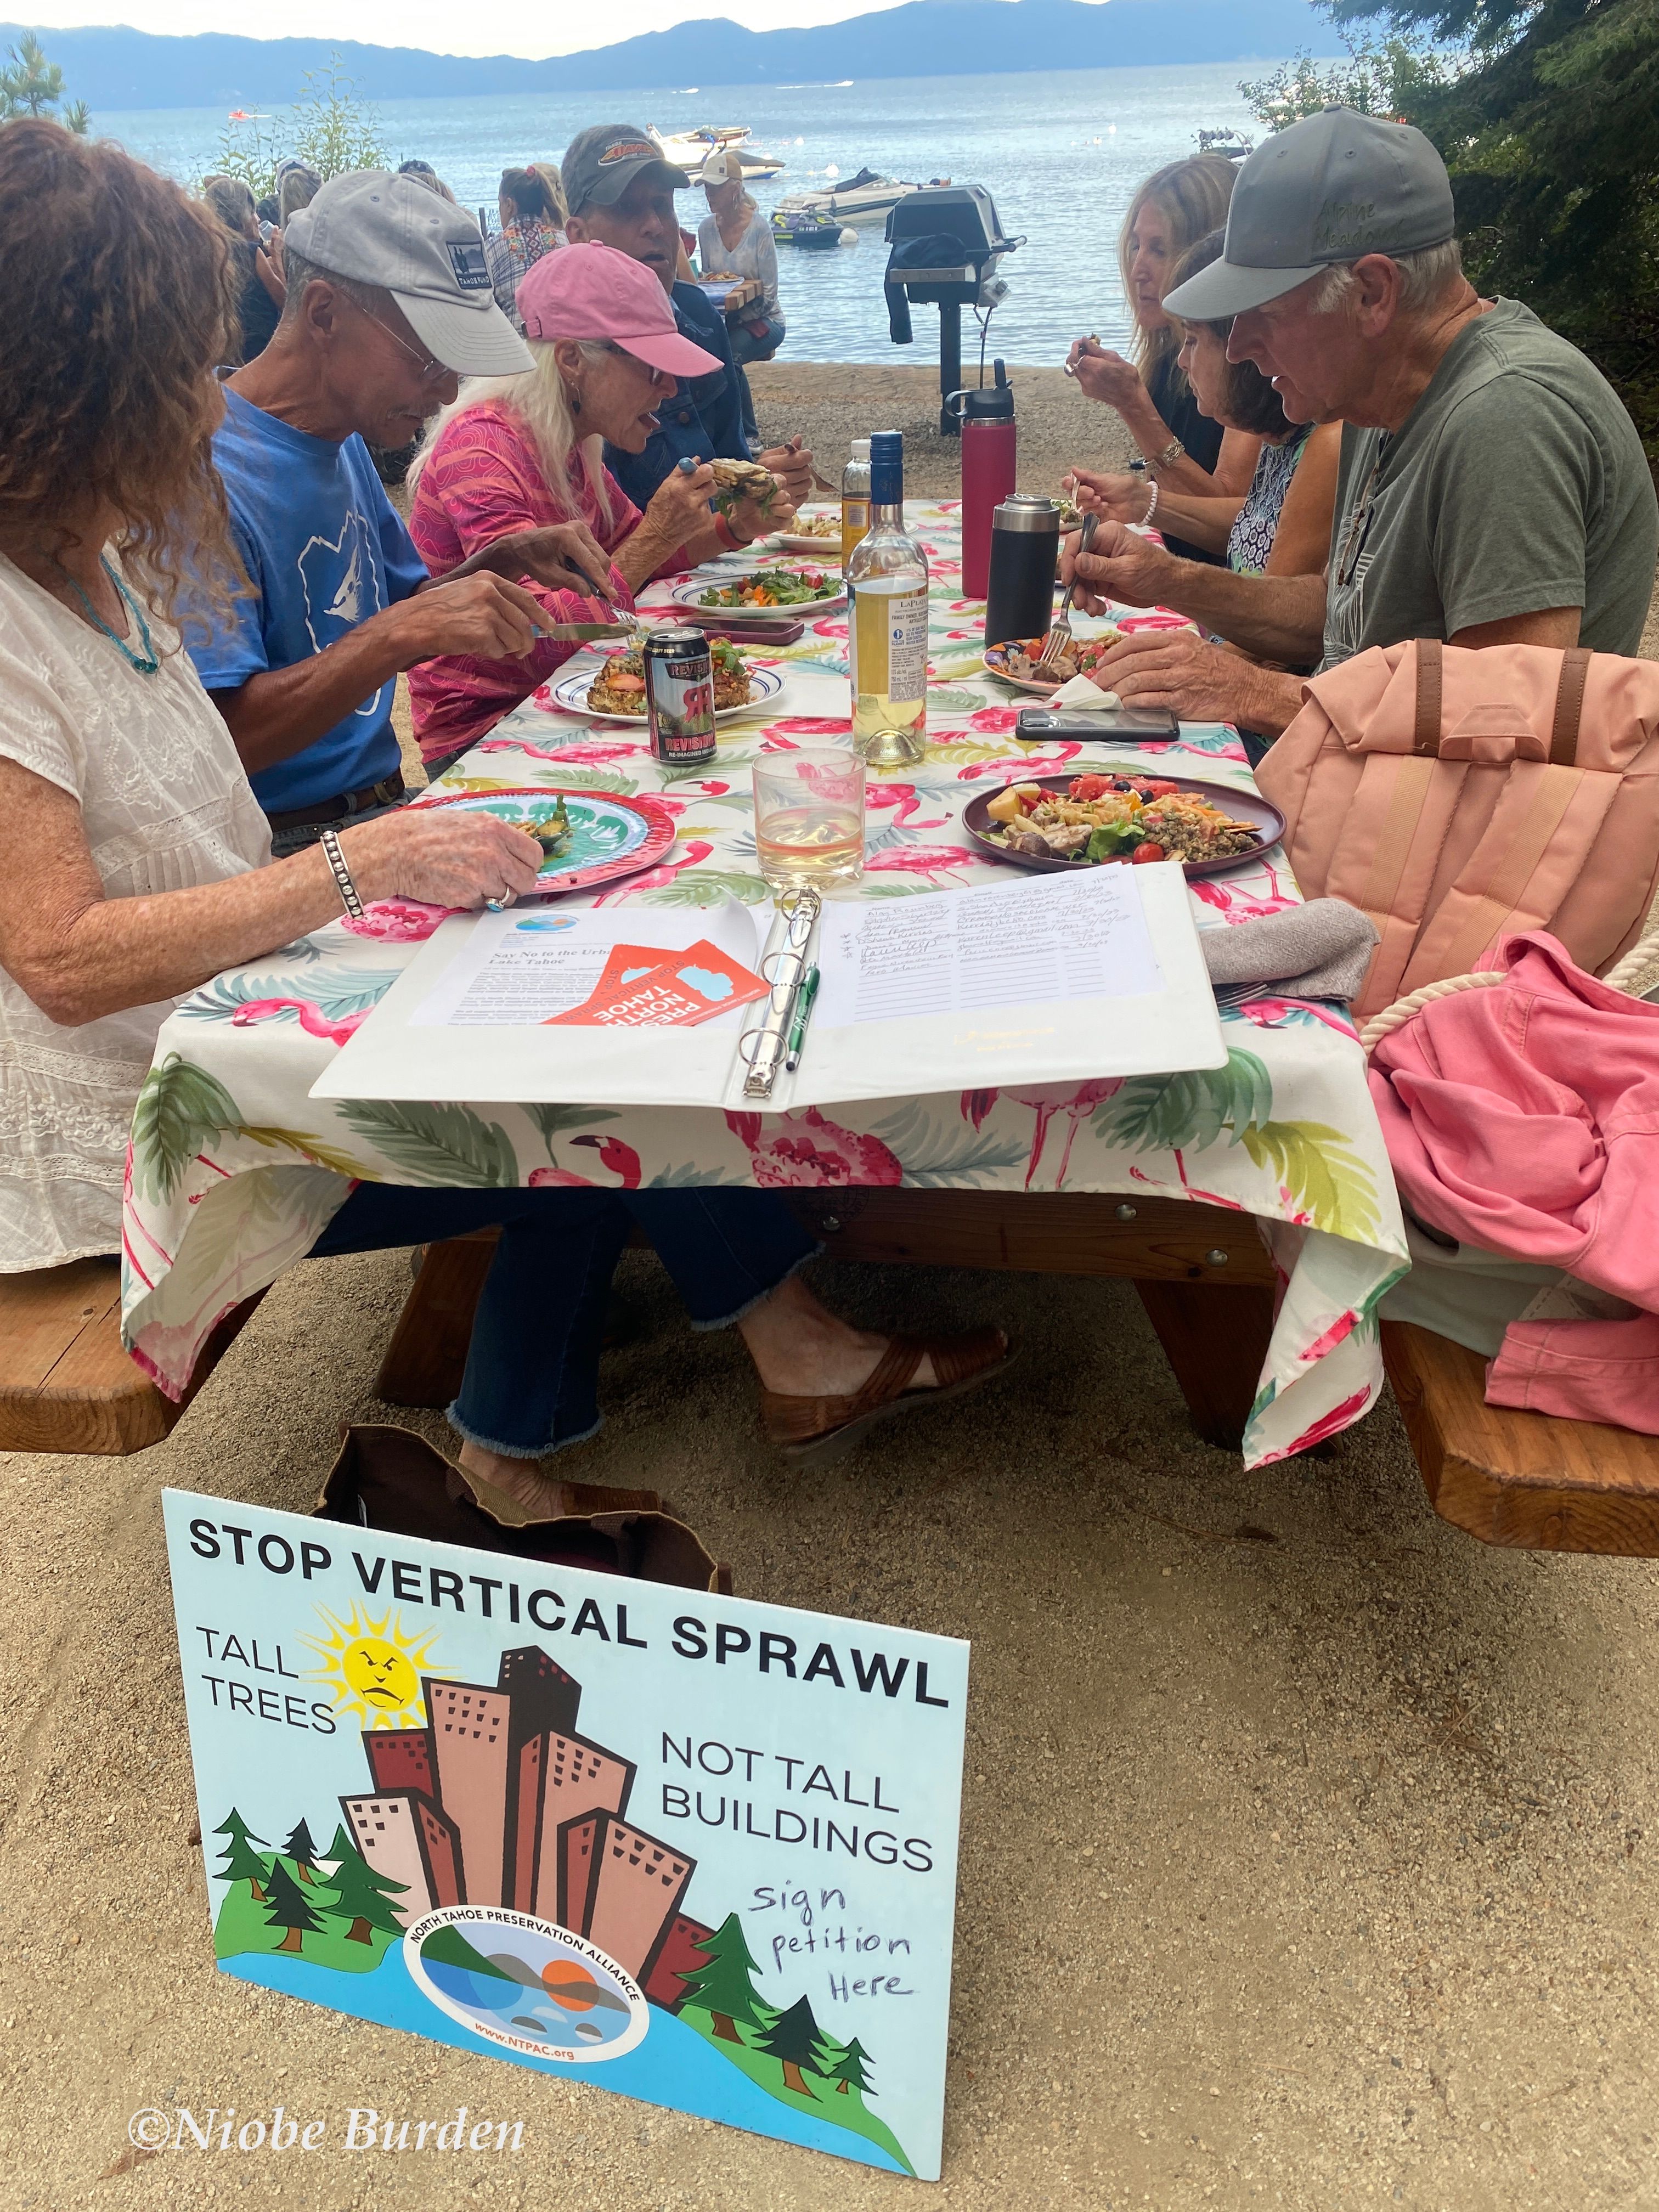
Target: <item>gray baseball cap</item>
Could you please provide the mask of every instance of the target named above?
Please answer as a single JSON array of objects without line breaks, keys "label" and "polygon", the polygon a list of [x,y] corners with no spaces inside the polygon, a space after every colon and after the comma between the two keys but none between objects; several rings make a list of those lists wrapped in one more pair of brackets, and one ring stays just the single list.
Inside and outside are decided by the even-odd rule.
[{"label": "gray baseball cap", "polygon": [[501,375],[524,373],[534,365],[527,348],[495,303],[481,234],[473,216],[408,176],[359,170],[337,176],[321,185],[309,206],[290,216],[284,241],[299,258],[323,270],[390,292],[416,335],[438,361],[461,374]]},{"label": "gray baseball cap", "polygon": [[676,191],[690,188],[690,175],[667,161],[658,144],[643,131],[628,122],[592,126],[578,134],[567,147],[560,171],[568,212],[576,216],[588,204],[608,206],[618,200],[637,175],[654,170],[664,188]]},{"label": "gray baseball cap", "polygon": [[1351,262],[1370,252],[1399,256],[1445,243],[1455,234],[1452,192],[1444,163],[1427,137],[1413,126],[1376,120],[1346,106],[1331,106],[1270,137],[1243,162],[1231,198],[1224,255],[1163,298],[1167,312],[1191,321],[1224,320],[1285,295],[1333,264]]}]

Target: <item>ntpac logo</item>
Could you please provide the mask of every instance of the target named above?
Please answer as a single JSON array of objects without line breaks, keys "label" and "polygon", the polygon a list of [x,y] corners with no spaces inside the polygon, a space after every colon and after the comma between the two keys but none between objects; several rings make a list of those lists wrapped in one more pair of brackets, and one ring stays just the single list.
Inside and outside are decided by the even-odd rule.
[{"label": "ntpac logo", "polygon": [[465,290],[490,289],[491,283],[482,243],[472,241],[453,242],[448,243],[448,251],[457,283]]}]

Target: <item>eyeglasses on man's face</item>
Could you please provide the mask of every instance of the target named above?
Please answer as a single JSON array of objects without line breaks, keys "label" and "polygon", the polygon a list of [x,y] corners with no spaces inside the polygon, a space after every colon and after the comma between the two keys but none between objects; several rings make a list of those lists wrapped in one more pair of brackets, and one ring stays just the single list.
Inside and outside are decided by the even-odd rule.
[{"label": "eyeglasses on man's face", "polygon": [[432,384],[454,374],[451,368],[435,356],[420,353],[380,317],[346,295],[342,295],[358,313],[372,323],[393,342],[416,364],[422,383]]}]

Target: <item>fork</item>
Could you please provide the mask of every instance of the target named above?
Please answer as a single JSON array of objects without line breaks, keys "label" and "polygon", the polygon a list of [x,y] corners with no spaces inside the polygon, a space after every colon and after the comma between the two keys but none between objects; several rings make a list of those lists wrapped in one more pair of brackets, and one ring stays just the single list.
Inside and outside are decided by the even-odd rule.
[{"label": "fork", "polygon": [[[1073,584],[1064,588],[1061,604],[1053,625],[1045,637],[1042,652],[1035,665],[1038,674],[1050,673],[1072,642],[1070,615],[1077,586],[1075,578]],[[1092,513],[1084,518],[1078,550],[1079,554],[1086,552],[1091,545],[1099,518]]]}]

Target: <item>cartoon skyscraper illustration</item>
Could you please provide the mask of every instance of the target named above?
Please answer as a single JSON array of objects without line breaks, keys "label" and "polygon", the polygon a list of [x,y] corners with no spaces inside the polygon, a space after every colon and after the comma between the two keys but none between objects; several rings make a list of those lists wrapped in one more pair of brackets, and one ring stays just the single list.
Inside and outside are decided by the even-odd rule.
[{"label": "cartoon skyscraper illustration", "polygon": [[339,1799],[348,1826],[367,1863],[376,1872],[404,1885],[407,1893],[387,1900],[406,1924],[434,1907],[463,1902],[465,1894],[461,1857],[454,1826],[434,1803],[416,1791]]},{"label": "cartoon skyscraper illustration", "polygon": [[376,1790],[386,1794],[413,1790],[434,1799],[438,1792],[432,1765],[430,1732],[425,1727],[395,1730],[366,1731],[363,1741]]},{"label": "cartoon skyscraper illustration", "polygon": [[554,1918],[556,1909],[560,1826],[568,1820],[592,1811],[625,1812],[636,1767],[583,1737],[551,1731],[529,1738],[521,1747],[519,1764],[518,1842],[515,1898],[519,1909]]},{"label": "cartoon skyscraper illustration", "polygon": [[561,1844],[558,1923],[596,1943],[643,1984],[647,1982],[687,1887],[695,1862],[608,1813],[599,1812],[566,1822],[559,1831]]},{"label": "cartoon skyscraper illustration", "polygon": [[510,1904],[509,1818],[517,1794],[509,1754],[512,1697],[496,1687],[427,1678],[423,1681],[439,1801],[459,1830],[469,1903],[493,1905]]}]

